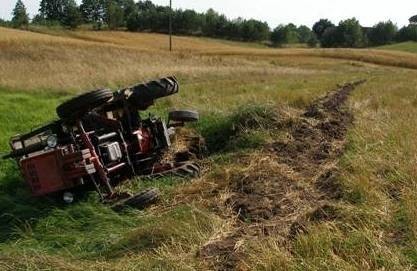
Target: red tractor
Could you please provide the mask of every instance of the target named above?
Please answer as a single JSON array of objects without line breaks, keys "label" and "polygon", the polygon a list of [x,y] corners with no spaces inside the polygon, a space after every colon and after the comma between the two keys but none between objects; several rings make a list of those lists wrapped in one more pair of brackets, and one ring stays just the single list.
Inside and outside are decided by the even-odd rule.
[{"label": "red tractor", "polygon": [[135,196],[123,197],[115,192],[115,187],[123,181],[138,176],[157,176],[165,174],[188,175],[199,175],[198,164],[183,158],[187,155],[179,155],[180,159],[170,162],[162,162],[162,156],[171,147],[171,139],[177,127],[182,126],[187,122],[194,122],[200,118],[196,111],[170,111],[167,124],[159,118],[150,115],[145,118],[138,112],[148,109],[156,99],[177,93],[179,89],[178,83],[175,77],[168,77],[162,79],[130,87],[113,92],[104,88],[92,91],[71,99],[58,106],[56,110],[59,119],[23,135],[14,136],[10,143],[12,151],[3,158],[12,158],[16,159],[23,175],[34,196],[54,195],[61,194],[65,202],[73,202],[74,191],[94,188],[103,200],[113,202],[123,198],[123,204],[141,206],[155,201],[158,196],[157,190],[153,189],[144,191]]}]

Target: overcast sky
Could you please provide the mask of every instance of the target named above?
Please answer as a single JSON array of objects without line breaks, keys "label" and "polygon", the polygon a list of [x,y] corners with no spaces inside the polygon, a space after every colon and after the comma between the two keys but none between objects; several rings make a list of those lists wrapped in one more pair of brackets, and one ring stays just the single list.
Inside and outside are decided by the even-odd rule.
[{"label": "overcast sky", "polygon": [[[212,8],[219,12],[224,14],[231,18],[241,17],[246,18],[253,18],[268,22],[272,28],[279,24],[292,22],[299,25],[304,24],[310,26],[320,18],[328,18],[336,24],[341,20],[352,17],[358,18],[363,26],[371,26],[380,21],[389,19],[401,26],[408,24],[408,18],[417,13],[417,0],[343,0],[291,0],[287,1],[269,0],[173,0],[174,8],[187,8],[202,11]],[[10,19],[12,10],[17,0],[0,0],[0,18]],[[31,17],[38,12],[40,0],[23,0]],[[153,0],[154,4],[167,5],[170,0]]]}]

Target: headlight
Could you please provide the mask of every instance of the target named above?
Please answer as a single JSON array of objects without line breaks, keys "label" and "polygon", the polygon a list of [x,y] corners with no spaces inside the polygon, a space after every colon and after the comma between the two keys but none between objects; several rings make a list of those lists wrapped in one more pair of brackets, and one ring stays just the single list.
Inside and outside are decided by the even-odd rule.
[{"label": "headlight", "polygon": [[57,136],[55,135],[51,135],[47,137],[47,146],[50,148],[55,148],[57,146],[58,142]]}]

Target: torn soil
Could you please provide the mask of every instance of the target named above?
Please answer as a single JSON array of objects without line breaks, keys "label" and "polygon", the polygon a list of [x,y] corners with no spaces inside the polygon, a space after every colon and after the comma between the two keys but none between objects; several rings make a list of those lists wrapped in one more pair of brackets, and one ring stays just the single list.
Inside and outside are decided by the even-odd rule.
[{"label": "torn soil", "polygon": [[298,116],[280,120],[280,127],[286,131],[286,139],[277,141],[269,144],[262,150],[239,157],[237,163],[239,167],[226,170],[222,181],[212,181],[209,190],[204,191],[204,195],[212,195],[216,200],[212,203],[220,215],[229,219],[233,225],[233,230],[226,234],[220,234],[200,249],[199,255],[211,269],[222,270],[245,269],[242,264],[244,253],[241,248],[241,244],[252,238],[271,235],[278,236],[284,246],[298,234],[306,231],[309,224],[337,218],[338,212],[336,204],[341,195],[341,188],[337,181],[337,162],[344,149],[347,130],[352,121],[352,116],[343,105],[352,91],[365,81],[359,81],[341,86],[324,97],[316,101]]}]

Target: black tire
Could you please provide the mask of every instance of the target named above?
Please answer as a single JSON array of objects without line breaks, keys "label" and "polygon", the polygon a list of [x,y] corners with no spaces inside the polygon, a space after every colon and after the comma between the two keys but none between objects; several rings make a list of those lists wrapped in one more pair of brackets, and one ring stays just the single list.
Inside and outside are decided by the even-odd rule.
[{"label": "black tire", "polygon": [[187,110],[176,110],[174,111],[170,111],[168,116],[170,121],[181,122],[195,122],[199,120],[199,113],[195,111]]},{"label": "black tire", "polygon": [[107,89],[100,89],[88,92],[75,97],[63,103],[56,108],[57,115],[62,119],[70,119],[82,116],[84,114],[87,112],[104,104],[108,101],[113,97],[113,92]]},{"label": "black tire", "polygon": [[140,108],[144,107],[156,99],[172,95],[179,91],[179,87],[177,79],[174,77],[167,77],[161,79],[152,81],[142,84],[137,85],[132,88],[132,94],[129,96],[128,101],[132,106]]},{"label": "black tire", "polygon": [[160,194],[159,190],[155,188],[150,188],[152,189],[147,189],[123,201],[116,204],[111,208],[116,211],[120,211],[127,207],[129,207],[142,210],[157,202],[160,198]]}]

